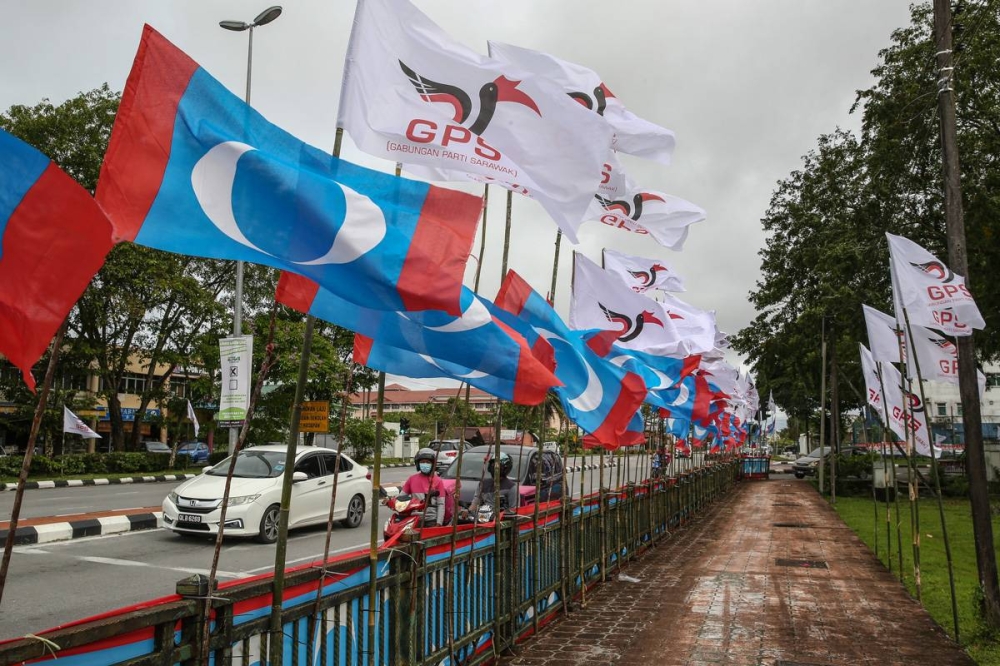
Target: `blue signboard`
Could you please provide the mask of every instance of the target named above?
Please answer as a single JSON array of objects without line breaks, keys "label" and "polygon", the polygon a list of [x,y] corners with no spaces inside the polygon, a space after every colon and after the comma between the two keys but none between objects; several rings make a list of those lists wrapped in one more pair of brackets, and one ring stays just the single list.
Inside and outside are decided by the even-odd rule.
[{"label": "blue signboard", "polygon": [[[135,419],[136,408],[128,408],[124,407],[121,408],[122,420],[125,422],[133,422]],[[145,421],[160,417],[161,413],[161,409],[154,409],[150,408],[145,410],[145,415],[143,419]],[[110,420],[107,410],[100,417],[101,422]]]}]

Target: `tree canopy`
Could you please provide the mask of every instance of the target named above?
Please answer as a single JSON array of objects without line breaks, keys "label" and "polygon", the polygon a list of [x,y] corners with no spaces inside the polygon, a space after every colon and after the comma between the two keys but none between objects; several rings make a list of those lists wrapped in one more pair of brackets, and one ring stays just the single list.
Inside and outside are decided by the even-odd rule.
[{"label": "tree canopy", "polygon": [[[886,232],[907,236],[947,261],[937,100],[938,75],[935,68],[931,10],[928,5],[914,5],[910,25],[893,32],[889,46],[880,52],[874,86],[858,92],[852,112],[863,114],[860,135],[837,128],[819,138],[798,169],[779,182],[762,221],[768,239],[760,252],[762,277],[749,294],[758,316],[732,339],[733,348],[746,355],[755,370],[761,395],[773,390],[776,402],[796,420],[812,417],[819,405],[821,336],[825,330],[828,348],[839,368],[837,387],[842,407],[863,406],[863,390],[857,344],[867,342],[861,304],[892,312]],[[990,266],[1000,257],[1000,172],[995,168],[1000,151],[1000,87],[995,65],[1000,55],[1000,11],[984,0],[966,2],[964,14],[955,18],[967,27],[956,34],[955,84],[970,274],[966,276],[987,323],[987,330],[975,338],[982,359],[1000,356],[1000,286],[988,279]]]}]

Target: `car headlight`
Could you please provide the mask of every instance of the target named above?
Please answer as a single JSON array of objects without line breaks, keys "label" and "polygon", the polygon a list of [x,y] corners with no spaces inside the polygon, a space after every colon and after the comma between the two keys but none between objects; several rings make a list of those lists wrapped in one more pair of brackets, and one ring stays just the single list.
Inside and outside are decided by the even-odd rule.
[{"label": "car headlight", "polygon": [[167,499],[176,506],[178,505],[178,496],[176,492],[172,491],[168,493]]},{"label": "car headlight", "polygon": [[232,497],[229,498],[228,503],[229,506],[234,506],[253,502],[258,499],[262,495],[258,494],[242,496]]},{"label": "car headlight", "polygon": [[807,464],[810,467],[817,467],[819,463],[819,461],[814,461]]}]

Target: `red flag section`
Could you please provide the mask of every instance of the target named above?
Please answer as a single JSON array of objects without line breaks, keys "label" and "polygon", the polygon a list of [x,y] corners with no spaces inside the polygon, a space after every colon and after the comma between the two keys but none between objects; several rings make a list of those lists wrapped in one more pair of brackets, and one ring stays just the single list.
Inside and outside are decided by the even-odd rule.
[{"label": "red flag section", "polygon": [[0,131],[0,152],[5,156],[0,171],[0,229],[2,233],[2,252],[0,256],[0,352],[22,371],[25,383],[33,391],[36,385],[30,370],[44,352],[56,332],[103,263],[112,246],[110,223],[87,191],[38,151],[5,132]]}]

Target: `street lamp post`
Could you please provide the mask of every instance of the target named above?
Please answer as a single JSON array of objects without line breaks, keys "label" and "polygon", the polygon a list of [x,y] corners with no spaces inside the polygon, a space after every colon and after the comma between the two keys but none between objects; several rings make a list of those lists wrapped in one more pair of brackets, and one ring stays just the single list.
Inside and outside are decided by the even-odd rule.
[{"label": "street lamp post", "polygon": [[[219,25],[224,29],[237,32],[249,31],[245,102],[249,105],[251,97],[252,63],[252,56],[253,34],[254,28],[268,24],[278,18],[282,12],[282,8],[278,6],[272,6],[262,12],[250,23],[226,20],[220,21]],[[236,267],[236,280],[234,300],[234,315],[233,336],[242,336],[242,310],[244,262],[238,259]],[[229,429],[229,450],[233,451],[238,438],[240,428],[234,427]]]}]

